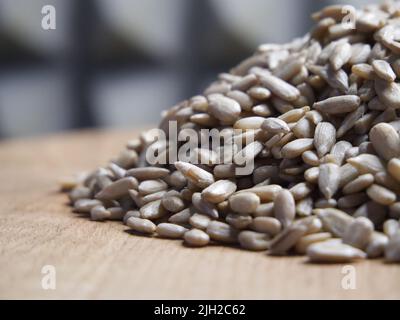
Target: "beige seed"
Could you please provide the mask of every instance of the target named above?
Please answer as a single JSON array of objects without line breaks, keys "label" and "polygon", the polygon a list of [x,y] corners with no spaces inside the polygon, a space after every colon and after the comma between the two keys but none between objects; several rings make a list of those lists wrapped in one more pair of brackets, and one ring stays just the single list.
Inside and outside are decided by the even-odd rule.
[{"label": "beige seed", "polygon": [[213,94],[208,96],[209,104],[208,112],[209,110],[210,114],[225,124],[232,124],[238,119],[241,112],[241,107],[238,102],[230,98],[222,96],[221,94]]},{"label": "beige seed", "polygon": [[388,189],[385,188],[376,184],[372,184],[366,191],[368,196],[374,201],[383,205],[389,205],[393,204],[396,200],[396,194]]},{"label": "beige seed", "polygon": [[227,199],[235,192],[237,188],[236,184],[229,180],[219,180],[208,187],[202,191],[202,197],[207,201],[213,203],[219,203]]},{"label": "beige seed", "polygon": [[205,188],[214,183],[214,178],[212,174],[199,167],[189,163],[181,162],[177,162],[176,161],[175,166],[188,180],[196,185],[201,188]]},{"label": "beige seed", "polygon": [[368,258],[373,259],[383,256],[386,247],[389,241],[388,237],[384,234],[380,232],[373,232],[369,243],[366,248],[365,251],[367,254]]},{"label": "beige seed", "polygon": [[237,102],[243,110],[250,111],[253,105],[253,102],[249,95],[246,94],[246,93],[237,90],[233,91],[229,91],[225,96]]},{"label": "beige seed", "polygon": [[169,217],[168,221],[175,224],[186,224],[188,223],[191,216],[192,215],[190,209],[187,208]]},{"label": "beige seed", "polygon": [[132,210],[127,212],[126,212],[123,218],[123,222],[126,226],[127,220],[131,217],[141,218],[140,217],[140,212],[137,210]]},{"label": "beige seed", "polygon": [[322,101],[314,103],[313,108],[327,114],[331,114],[333,115],[346,113],[351,112],[355,110],[359,107],[360,103],[360,97],[352,95],[348,95],[346,96],[342,96],[332,97]]},{"label": "beige seed", "polygon": [[309,195],[312,191],[312,188],[306,183],[302,182],[295,185],[291,188],[289,190],[292,194],[295,200],[297,201],[303,199]]},{"label": "beige seed", "polygon": [[253,214],[254,217],[270,217],[274,215],[274,206],[273,202],[269,202],[271,203],[263,203],[259,205]]},{"label": "beige seed", "polygon": [[348,149],[352,148],[352,144],[346,141],[339,141],[333,146],[331,150],[331,154],[333,157],[336,164],[341,166],[342,165],[345,158],[345,155]]},{"label": "beige seed", "polygon": [[128,170],[127,169],[126,175],[134,177],[139,180],[153,180],[162,178],[166,177],[169,173],[169,170],[164,168],[151,167],[148,167],[144,168],[136,168]]},{"label": "beige seed", "polygon": [[326,199],[329,199],[333,197],[337,191],[339,187],[340,179],[340,170],[338,165],[330,163],[320,165],[319,170],[319,174],[318,181],[319,189]]},{"label": "beige seed", "polygon": [[155,200],[157,201],[150,202],[146,204],[140,208],[141,218],[145,219],[154,220],[158,219],[162,217],[167,213],[163,206],[161,204],[161,200]]},{"label": "beige seed", "polygon": [[211,220],[211,219],[209,216],[201,214],[195,213],[189,219],[189,224],[195,228],[202,230],[206,230],[207,227]]},{"label": "beige seed", "polygon": [[397,202],[393,204],[388,208],[390,209],[389,214],[392,219],[395,219],[400,220],[400,202]]},{"label": "beige seed", "polygon": [[261,127],[261,128],[269,133],[275,134],[282,133],[289,133],[290,129],[286,122],[280,119],[276,118],[267,118],[269,119],[265,119]]},{"label": "beige seed", "polygon": [[138,187],[138,190],[141,196],[145,196],[151,194],[166,190],[168,187],[166,183],[164,181],[160,180],[145,180],[140,183]]},{"label": "beige seed", "polygon": [[366,258],[366,254],[362,251],[349,245],[341,243],[335,239],[315,243],[310,245],[307,250],[307,255],[312,262],[325,263],[346,263],[351,262],[355,260],[362,259]]},{"label": "beige seed", "polygon": [[284,158],[292,159],[302,155],[303,152],[307,151],[312,149],[313,147],[314,140],[309,138],[304,138],[302,139],[298,139],[291,142],[290,142],[283,147],[281,151]]},{"label": "beige seed", "polygon": [[319,167],[311,167],[313,168],[308,169],[304,172],[304,176],[306,181],[312,184],[318,183],[319,171]]},{"label": "beige seed", "polygon": [[238,240],[240,244],[241,247],[248,250],[257,251],[263,251],[268,249],[269,248],[270,240],[269,236],[263,233],[260,233],[252,231],[241,231],[238,236]]},{"label": "beige seed", "polygon": [[136,166],[138,162],[138,156],[137,152],[133,150],[125,149],[119,155],[115,161],[116,164],[121,167],[125,169],[127,169]]},{"label": "beige seed", "polygon": [[343,242],[359,249],[364,250],[370,242],[372,234],[374,230],[374,226],[372,222],[368,218],[362,217],[358,217],[352,221],[345,232],[343,236]]},{"label": "beige seed", "polygon": [[105,206],[99,205],[94,207],[90,210],[90,216],[91,220],[96,221],[101,221],[105,220],[111,216],[111,212],[104,207]]},{"label": "beige seed", "polygon": [[169,196],[162,199],[162,206],[167,210],[170,212],[175,213],[182,211],[185,207],[185,205],[183,201],[180,197],[176,196]]},{"label": "beige seed", "polygon": [[334,126],[330,123],[328,122],[320,122],[317,126],[315,131],[314,140],[314,145],[317,150],[319,158],[320,157],[321,157],[330,152],[330,151],[335,144],[336,142],[336,130]]},{"label": "beige seed", "polygon": [[307,228],[302,225],[292,225],[286,228],[271,241],[269,253],[272,255],[282,255],[287,254],[287,252],[297,244],[297,243],[306,233]]},{"label": "beige seed", "polygon": [[311,197],[307,197],[297,202],[296,207],[296,214],[300,216],[301,217],[306,217],[311,215],[312,214],[313,206],[313,200]]},{"label": "beige seed", "polygon": [[74,212],[79,213],[90,213],[93,208],[97,206],[101,206],[102,204],[99,200],[93,199],[78,199],[74,204]]},{"label": "beige seed", "polygon": [[312,244],[319,242],[325,241],[332,238],[332,235],[328,232],[322,232],[318,233],[315,233],[306,235],[300,238],[297,243],[295,247],[296,252],[303,255],[306,254],[308,247]]},{"label": "beige seed", "polygon": [[127,226],[136,231],[139,232],[146,234],[153,234],[156,230],[156,225],[151,221],[147,219],[145,219],[134,217],[130,217],[126,222]]},{"label": "beige seed", "polygon": [[388,62],[383,60],[373,60],[372,65],[373,69],[377,76],[384,80],[384,81],[391,82],[395,81],[396,77],[396,75]]},{"label": "beige seed", "polygon": [[263,117],[245,117],[247,118],[243,118],[235,122],[234,126],[234,129],[247,130],[253,130],[260,129],[262,126],[265,120],[265,118]]},{"label": "beige seed", "polygon": [[180,226],[176,224],[168,223],[159,223],[156,228],[156,232],[159,236],[167,238],[175,239],[179,239],[183,237],[183,236],[188,230],[187,228]]},{"label": "beige seed", "polygon": [[238,191],[236,194],[247,192],[250,192],[255,194],[260,198],[261,202],[269,202],[274,200],[282,188],[280,185],[271,184],[271,185],[260,186],[256,186],[252,188]]},{"label": "beige seed", "polygon": [[381,123],[374,126],[371,130],[369,134],[370,139],[375,149],[379,156],[388,161],[392,159],[400,156],[400,137],[396,130],[390,125],[386,123]]},{"label": "beige seed", "polygon": [[248,228],[252,222],[252,217],[248,215],[242,215],[231,213],[230,213],[226,215],[225,220],[227,223],[233,227],[238,230],[242,230]]},{"label": "beige seed", "polygon": [[[261,87],[251,87],[247,92],[248,95],[253,98],[261,101],[269,99],[271,95],[271,91],[265,88]],[[253,108],[253,112],[254,112],[257,114],[254,109],[258,107],[258,109],[260,109],[259,107],[263,105],[259,105]],[[272,113],[266,113],[267,116],[271,114]]]},{"label": "beige seed", "polygon": [[82,186],[77,186],[79,187],[75,187],[68,195],[70,201],[73,205],[77,200],[82,199],[87,199],[92,197],[92,192],[89,188]]},{"label": "beige seed", "polygon": [[302,154],[302,160],[307,164],[311,166],[319,166],[319,159],[317,155],[314,151],[307,151]]},{"label": "beige seed", "polygon": [[260,197],[254,193],[250,192],[240,192],[242,193],[237,193],[233,195],[229,198],[229,204],[231,209],[235,212],[242,214],[249,214],[254,213],[260,203]]},{"label": "beige seed", "polygon": [[393,177],[398,181],[400,182],[400,159],[396,158],[392,158],[388,163],[387,167],[388,171],[392,177]]},{"label": "beige seed", "polygon": [[389,238],[393,238],[394,237],[399,233],[400,233],[400,225],[399,221],[393,219],[389,219],[388,221],[387,219],[383,225],[383,231]]},{"label": "beige seed", "polygon": [[354,218],[344,212],[337,209],[331,208],[325,208],[323,209],[316,209],[313,211],[321,220],[323,224],[324,230],[325,230],[331,233],[335,236],[342,238],[345,234],[349,225],[353,222]]},{"label": "beige seed", "polygon": [[296,211],[295,206],[295,202],[294,198],[292,194],[289,190],[284,189],[279,192],[274,201],[274,212],[275,216],[281,223],[284,228],[290,225],[293,221],[295,217]]},{"label": "beige seed", "polygon": [[263,216],[265,217],[257,217],[253,219],[250,225],[250,228],[256,232],[265,233],[273,237],[279,233],[281,231],[282,227],[280,221],[275,218],[271,217],[267,217]]},{"label": "beige seed", "polygon": [[116,181],[106,187],[98,193],[96,194],[96,198],[102,200],[115,200],[120,198],[128,194],[129,189],[137,189],[138,187],[138,181],[133,177],[127,177]]},{"label": "beige seed", "polygon": [[215,204],[209,202],[202,198],[201,193],[195,192],[197,193],[193,193],[192,198],[192,203],[195,208],[201,213],[205,214],[211,217],[212,218],[218,218],[219,216],[218,211],[215,205]]},{"label": "beige seed", "polygon": [[225,223],[217,221],[211,221],[207,227],[206,231],[212,240],[219,241],[225,243],[236,243],[238,234],[236,230],[229,225]]},{"label": "beige seed", "polygon": [[349,61],[352,56],[352,49],[350,44],[346,42],[342,42],[342,43],[337,44],[331,56],[330,57],[330,63],[331,67],[335,70],[339,70],[340,69]]},{"label": "beige seed", "polygon": [[197,229],[193,229],[188,231],[184,234],[184,240],[187,245],[195,247],[200,247],[205,246],[209,243],[210,239],[209,235],[203,231]]},{"label": "beige seed", "polygon": [[396,236],[389,240],[389,242],[386,247],[385,250],[385,259],[389,262],[400,262],[400,236],[399,232]]},{"label": "beige seed", "polygon": [[400,104],[400,87],[397,83],[393,82],[388,82],[384,80],[376,79],[375,82],[375,90],[379,98],[382,102],[385,105],[390,108],[395,109],[399,108]]},{"label": "beige seed", "polygon": [[286,101],[296,101],[300,97],[300,93],[297,88],[282,80],[270,74],[264,73],[260,74],[260,73],[256,75],[258,75],[260,79],[261,84],[271,91],[274,94],[278,97]]},{"label": "beige seed", "polygon": [[374,183],[374,176],[371,174],[365,174],[360,176],[346,184],[343,188],[343,193],[346,194],[351,194],[359,192],[364,190],[370,186]]},{"label": "beige seed", "polygon": [[354,194],[347,195],[339,198],[337,204],[338,208],[342,209],[346,209],[355,208],[361,205],[369,200],[367,195],[364,193],[352,193]]},{"label": "beige seed", "polygon": [[358,156],[353,158],[348,159],[347,162],[353,166],[358,170],[360,174],[364,174],[368,173],[375,174],[385,170],[385,168],[383,162],[377,156],[370,154],[362,154]]}]

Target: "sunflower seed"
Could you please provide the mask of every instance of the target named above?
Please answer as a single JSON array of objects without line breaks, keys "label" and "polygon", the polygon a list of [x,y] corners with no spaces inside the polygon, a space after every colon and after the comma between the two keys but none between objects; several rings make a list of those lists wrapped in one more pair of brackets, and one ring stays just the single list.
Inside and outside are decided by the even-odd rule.
[{"label": "sunflower seed", "polygon": [[236,230],[229,225],[225,223],[217,221],[211,221],[207,227],[206,231],[212,240],[219,241],[225,243],[236,243],[238,234]]},{"label": "sunflower seed", "polygon": [[129,217],[126,222],[127,226],[136,231],[139,232],[146,234],[153,234],[156,230],[156,225],[151,221],[147,219],[145,219],[134,217]]},{"label": "sunflower seed", "polygon": [[209,243],[210,239],[209,235],[203,231],[201,230],[195,229],[191,229],[184,234],[184,239],[186,244],[190,246],[196,247],[200,247],[205,246]]},{"label": "sunflower seed", "polygon": [[351,112],[355,110],[359,107],[360,103],[360,98],[357,96],[351,95],[342,96],[332,97],[322,101],[314,103],[313,109],[314,108],[324,113],[333,115],[347,113]]},{"label": "sunflower seed", "polygon": [[295,217],[296,212],[295,205],[295,201],[292,193],[288,190],[282,189],[277,195],[274,201],[274,210],[275,216],[281,223],[284,228],[290,225],[293,221]]},{"label": "sunflower seed", "polygon": [[241,247],[248,250],[257,251],[263,251],[268,249],[269,248],[270,240],[269,236],[267,234],[255,232],[253,231],[241,231],[238,236],[238,240],[240,244]]},{"label": "sunflower seed", "polygon": [[310,245],[307,250],[307,255],[312,262],[339,263],[347,263],[352,261],[366,258],[366,254],[362,251],[349,245],[341,243],[335,240],[329,240],[315,243]]},{"label": "sunflower seed", "polygon": [[346,184],[343,188],[343,193],[346,194],[353,194],[364,190],[370,186],[374,183],[374,176],[371,174],[365,174],[358,177],[354,180]]},{"label": "sunflower seed", "polygon": [[381,123],[374,126],[371,130],[369,134],[370,139],[375,149],[379,156],[388,161],[392,159],[400,156],[400,137],[396,130],[390,125],[386,123]]},{"label": "sunflower seed", "polygon": [[182,238],[184,234],[189,230],[184,227],[180,226],[176,224],[168,223],[159,223],[156,228],[156,232],[159,236],[167,238],[176,239]]},{"label": "sunflower seed", "polygon": [[260,203],[260,199],[255,193],[249,192],[240,192],[242,193],[237,193],[233,195],[229,198],[229,204],[231,209],[235,212],[242,214],[250,214],[254,212],[255,212]]},{"label": "sunflower seed", "polygon": [[214,178],[212,174],[192,164],[183,162],[176,162],[175,167],[190,181],[196,185],[201,188],[205,188],[214,183]]},{"label": "sunflower seed", "polygon": [[383,187],[376,184],[372,184],[366,191],[368,196],[374,201],[383,205],[389,205],[393,204],[396,200],[396,194],[393,192]]}]

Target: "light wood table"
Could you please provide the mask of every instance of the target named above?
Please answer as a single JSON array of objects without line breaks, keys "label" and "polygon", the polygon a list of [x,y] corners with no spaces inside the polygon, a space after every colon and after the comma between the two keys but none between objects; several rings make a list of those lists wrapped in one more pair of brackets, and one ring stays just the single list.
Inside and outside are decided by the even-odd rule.
[{"label": "light wood table", "polygon": [[[198,249],[185,248],[179,241],[142,237],[128,233],[126,226],[116,222],[93,222],[72,213],[67,205],[66,195],[58,192],[57,180],[62,176],[85,170],[89,170],[103,164],[120,150],[128,139],[138,134],[134,132],[80,132],[41,138],[0,142],[0,298],[97,299],[109,298],[162,299],[294,299],[298,298],[315,299],[400,298],[400,265],[385,264],[381,261],[367,261],[354,264],[356,275],[356,290],[342,289],[343,265],[309,265],[303,257],[272,258],[264,254],[217,246]],[[41,270],[44,265],[53,265],[56,271],[56,290],[45,290],[41,288],[42,275]]]}]

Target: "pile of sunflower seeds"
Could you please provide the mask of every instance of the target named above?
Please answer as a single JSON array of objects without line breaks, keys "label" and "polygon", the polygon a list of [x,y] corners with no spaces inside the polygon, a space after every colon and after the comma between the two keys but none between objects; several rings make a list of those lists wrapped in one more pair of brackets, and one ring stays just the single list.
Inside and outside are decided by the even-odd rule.
[{"label": "pile of sunflower seeds", "polygon": [[145,152],[159,142],[148,132],[129,142],[124,150],[106,166],[95,170],[79,182],[63,181],[62,188],[67,191],[75,212],[89,214],[92,220],[120,220],[137,233],[173,239],[182,239],[188,246],[201,247],[212,242],[239,246],[245,249],[266,252],[271,255],[305,254],[313,262],[349,262],[360,259],[384,257],[388,262],[400,262],[400,112],[400,50],[400,3],[388,1],[381,5],[370,5],[356,12],[356,23],[352,29],[342,21],[347,13],[340,5],[330,6],[313,15],[316,25],[306,36],[284,45],[262,44],[254,54],[227,73],[222,74],[202,94],[180,103],[164,113],[160,128],[168,130],[168,122],[178,122],[178,130],[210,128],[244,130],[234,138],[241,141],[247,134],[255,138],[250,152],[239,154],[255,161],[254,171],[244,176],[237,175],[235,169],[239,165],[235,153],[230,163],[217,163],[215,150],[197,148],[197,154],[208,159],[207,164],[198,165],[181,161],[165,165],[150,166],[144,159]]}]

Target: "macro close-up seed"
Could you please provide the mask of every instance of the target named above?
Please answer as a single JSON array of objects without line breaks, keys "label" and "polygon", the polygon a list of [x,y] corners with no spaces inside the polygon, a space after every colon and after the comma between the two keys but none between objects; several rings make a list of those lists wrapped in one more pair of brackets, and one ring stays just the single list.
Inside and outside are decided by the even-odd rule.
[{"label": "macro close-up seed", "polygon": [[201,93],[163,112],[158,134],[150,130],[129,141],[123,150],[107,164],[78,179],[62,179],[61,190],[68,192],[73,211],[95,221],[120,220],[135,233],[180,240],[189,247],[202,247],[213,243],[276,255],[303,255],[312,263],[347,263],[368,258],[382,258],[391,263],[400,262],[400,112],[400,57],[399,6],[389,0],[381,5],[374,5],[356,10],[355,28],[347,29],[340,23],[344,16],[343,5],[330,6],[312,15],[317,24],[310,33],[287,44],[262,44],[253,55],[222,74]]}]

